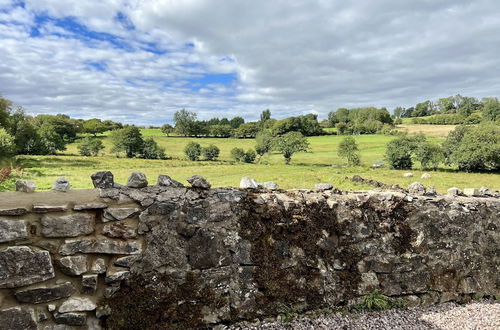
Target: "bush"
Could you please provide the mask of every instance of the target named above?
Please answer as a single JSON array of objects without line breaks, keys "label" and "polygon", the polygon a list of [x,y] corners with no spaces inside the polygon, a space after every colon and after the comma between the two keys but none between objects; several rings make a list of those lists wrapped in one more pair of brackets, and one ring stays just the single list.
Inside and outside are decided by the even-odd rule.
[{"label": "bush", "polygon": [[199,143],[193,142],[189,142],[184,149],[184,152],[189,160],[194,161],[198,161],[201,154],[201,147]]},{"label": "bush", "polygon": [[140,157],[142,153],[144,145],[144,141],[141,133],[138,127],[133,126],[130,126],[111,132],[110,138],[113,144],[112,152],[125,152],[127,158]]},{"label": "bush", "polygon": [[422,169],[433,169],[435,170],[444,159],[443,149],[438,145],[427,142],[423,142],[417,146],[415,153],[416,158],[421,164]]},{"label": "bush", "polygon": [[231,150],[231,158],[237,162],[240,162],[251,163],[255,160],[256,156],[256,152],[252,149],[250,149],[246,152],[241,148],[236,147]]},{"label": "bush", "polygon": [[7,132],[4,128],[0,128],[0,158],[12,155],[15,151],[15,147],[16,147],[14,140],[14,138],[9,134]]},{"label": "bush", "polygon": [[203,158],[204,156],[205,160],[214,160],[219,157],[220,151],[220,149],[216,146],[212,144],[207,147],[203,147],[202,150]]},{"label": "bush", "polygon": [[255,142],[256,142],[255,150],[258,155],[262,157],[265,154],[271,151],[272,147],[272,143],[273,137],[268,131],[260,131],[256,136]]},{"label": "bush", "polygon": [[347,136],[349,137],[346,137],[341,141],[339,145],[338,156],[344,158],[346,158],[350,166],[357,166],[361,163],[359,150],[357,144],[355,140],[352,136]]},{"label": "bush", "polygon": [[306,138],[299,132],[290,132],[276,138],[273,142],[275,150],[282,154],[285,159],[285,163],[289,164],[294,153],[302,151],[307,151],[309,147],[309,144]]},{"label": "bush", "polygon": [[159,146],[158,145],[152,138],[148,138],[144,140],[143,147],[141,154],[141,158],[148,159],[166,159],[165,150],[165,149]]},{"label": "bush", "polygon": [[389,142],[386,147],[385,159],[386,159],[392,169],[411,169],[413,164],[412,155],[415,149],[415,138],[406,136],[401,136]]},{"label": "bush", "polygon": [[96,138],[92,138],[89,137],[82,139],[80,143],[77,148],[78,148],[79,152],[82,156],[97,156],[102,149],[104,149],[104,147],[102,141]]}]

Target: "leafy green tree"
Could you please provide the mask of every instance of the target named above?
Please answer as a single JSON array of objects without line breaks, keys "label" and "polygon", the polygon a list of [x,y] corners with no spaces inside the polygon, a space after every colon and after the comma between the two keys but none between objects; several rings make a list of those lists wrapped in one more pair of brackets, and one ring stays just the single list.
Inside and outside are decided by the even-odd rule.
[{"label": "leafy green tree", "polygon": [[0,127],[3,127],[7,129],[9,125],[9,119],[10,113],[12,109],[12,103],[10,100],[0,97]]},{"label": "leafy green tree", "polygon": [[200,144],[195,142],[190,142],[185,146],[184,151],[184,152],[188,159],[192,161],[196,161],[199,160],[201,153],[202,149]]},{"label": "leafy green tree", "polygon": [[48,122],[46,122],[41,125],[41,127],[37,130],[40,137],[41,145],[39,150],[41,154],[56,154],[57,151],[64,151],[66,148],[66,142],[64,138],[57,132],[55,126]]},{"label": "leafy green tree", "polygon": [[95,137],[99,134],[100,134],[108,130],[108,127],[102,123],[100,119],[92,119],[84,121],[82,129],[84,133],[88,133],[93,135]]},{"label": "leafy green tree", "polygon": [[431,115],[433,110],[431,101],[428,100],[417,104],[415,107],[415,109],[412,114],[413,117],[419,117]]},{"label": "leafy green tree", "polygon": [[355,139],[351,136],[346,137],[340,142],[338,152],[338,156],[347,159],[349,166],[360,166],[361,162],[359,150]]},{"label": "leafy green tree", "polygon": [[231,158],[237,162],[240,162],[251,163],[255,160],[256,156],[255,150],[251,149],[250,149],[246,152],[241,148],[236,147],[231,150]]},{"label": "leafy green tree", "polygon": [[290,132],[278,137],[273,140],[273,148],[284,156],[286,164],[289,164],[294,153],[303,151],[307,151],[309,148],[309,144],[306,137],[304,137],[302,133],[298,132]]},{"label": "leafy green tree", "polygon": [[498,99],[496,98],[488,98],[482,103],[484,104],[483,113],[483,118],[487,120],[492,121],[500,120],[500,103]]},{"label": "leafy green tree", "polygon": [[202,154],[205,160],[210,160],[208,161],[214,160],[218,158],[220,153],[220,149],[216,146],[212,144],[207,147],[203,147],[202,150]]},{"label": "leafy green tree", "polygon": [[260,131],[256,136],[255,140],[256,144],[255,149],[256,153],[261,157],[265,154],[271,151],[271,150],[273,146],[273,137],[271,133],[267,131]]},{"label": "leafy green tree", "polygon": [[233,128],[229,125],[214,125],[210,126],[210,135],[216,137],[220,137],[225,138],[230,137],[233,133]]},{"label": "leafy green tree", "polygon": [[112,152],[125,152],[126,158],[140,157],[143,149],[144,141],[141,133],[139,128],[135,126],[127,126],[127,127],[112,132],[110,136],[111,141],[113,145]]},{"label": "leafy green tree", "polygon": [[247,163],[252,163],[254,162],[256,157],[256,153],[255,150],[251,149],[248,149],[245,153],[244,158],[244,162]]},{"label": "leafy green tree", "polygon": [[143,146],[140,155],[141,158],[148,159],[166,159],[165,149],[159,146],[156,141],[152,138],[146,138],[143,143]]},{"label": "leafy green tree", "polygon": [[259,126],[262,128],[264,128],[266,122],[271,119],[271,111],[268,109],[267,109],[263,111],[262,112],[260,116]]},{"label": "leafy green tree", "polygon": [[445,159],[445,164],[450,165],[453,163],[452,159],[452,155],[455,150],[460,146],[462,140],[465,135],[471,128],[471,126],[460,125],[462,126],[457,126],[454,130],[450,132],[445,140],[442,145],[443,152]]},{"label": "leafy green tree", "polygon": [[234,135],[237,137],[242,138],[254,138],[259,130],[259,128],[256,123],[252,122],[248,122],[250,123],[245,123],[241,125],[234,131]]},{"label": "leafy green tree", "polygon": [[195,130],[193,127],[196,121],[197,117],[196,113],[183,109],[178,111],[174,115],[173,120],[175,123],[175,130],[177,134],[185,136],[190,136]]},{"label": "leafy green tree", "polygon": [[421,163],[422,169],[432,169],[436,170],[440,163],[444,162],[444,157],[443,150],[440,145],[435,144],[428,142],[424,142],[417,145],[415,152],[415,156],[417,160]]},{"label": "leafy green tree", "polygon": [[161,128],[161,132],[167,136],[167,137],[172,133],[174,132],[174,127],[172,125],[168,124],[164,124]]},{"label": "leafy green tree", "polygon": [[405,135],[390,141],[386,146],[385,157],[389,164],[392,169],[411,169],[413,164],[412,156],[416,148],[416,145],[423,140],[422,137],[410,137]]},{"label": "leafy green tree", "polygon": [[3,159],[8,157],[15,153],[16,147],[14,140],[14,139],[6,130],[6,129],[0,127],[0,159]]},{"label": "leafy green tree", "polygon": [[230,126],[235,129],[239,128],[245,121],[242,117],[237,116],[237,117],[232,118],[230,122]]},{"label": "leafy green tree", "polygon": [[79,152],[82,156],[98,156],[99,152],[104,149],[104,146],[101,140],[94,138],[87,137],[83,139],[82,139],[77,148],[78,148]]}]

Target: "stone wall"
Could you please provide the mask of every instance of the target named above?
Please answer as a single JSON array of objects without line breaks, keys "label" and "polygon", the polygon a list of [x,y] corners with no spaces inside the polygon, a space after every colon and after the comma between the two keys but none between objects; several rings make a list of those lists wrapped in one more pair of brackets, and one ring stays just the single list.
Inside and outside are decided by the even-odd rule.
[{"label": "stone wall", "polygon": [[279,190],[220,188],[214,189],[201,177],[191,177],[189,188],[163,175],[156,185],[146,186],[145,177],[134,174],[127,187],[114,184],[110,172],[93,176],[96,189],[24,193],[0,193],[0,329],[98,329],[102,326],[112,329],[136,329],[195,328],[277,315],[282,309],[309,310],[357,303],[360,298],[376,289],[391,297],[401,297],[409,304],[432,304],[451,300],[465,301],[478,297],[500,297],[500,199],[490,197],[435,196],[411,195],[405,192],[343,192],[336,190]]}]

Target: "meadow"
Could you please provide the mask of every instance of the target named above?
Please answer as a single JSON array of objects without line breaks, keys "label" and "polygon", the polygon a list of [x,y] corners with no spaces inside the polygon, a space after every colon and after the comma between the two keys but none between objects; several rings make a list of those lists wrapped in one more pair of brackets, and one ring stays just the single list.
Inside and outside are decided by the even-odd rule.
[{"label": "meadow", "polygon": [[[357,167],[346,167],[343,160],[337,156],[338,145],[343,137],[334,135],[309,137],[310,151],[295,154],[290,165],[285,165],[282,155],[276,154],[266,155],[255,164],[244,164],[232,162],[229,151],[236,146],[245,149],[254,148],[254,139],[215,138],[189,138],[174,136],[168,137],[163,135],[159,129],[143,129],[142,134],[146,137],[152,137],[166,150],[169,160],[150,160],[119,158],[110,152],[111,145],[107,134],[99,137],[106,147],[100,157],[83,157],[78,155],[77,143],[70,144],[65,152],[54,156],[18,156],[17,160],[24,169],[17,173],[17,178],[34,180],[39,190],[48,190],[56,178],[62,176],[68,178],[74,188],[92,188],[90,174],[99,171],[108,170],[113,172],[116,182],[124,184],[132,171],[144,172],[153,185],[159,174],[166,174],[181,182],[186,183],[185,178],[197,174],[206,177],[215,187],[226,186],[238,186],[242,176],[254,177],[258,181],[275,181],[283,188],[313,188],[315,183],[330,183],[341,189],[369,189],[370,187],[353,183],[345,179],[346,176],[360,175],[365,178],[377,180],[389,184],[398,184],[404,187],[415,181],[421,181],[427,186],[434,186],[440,193],[445,193],[448,188],[455,186],[462,188],[487,186],[494,189],[500,189],[500,174],[466,173],[456,171],[451,168],[444,167],[436,171],[423,171],[416,165],[411,178],[402,177],[407,171],[390,170],[386,167],[380,168],[372,168],[373,163],[383,162],[386,143],[395,137],[380,135],[360,135],[355,137],[361,152],[362,165]],[[215,143],[221,151],[218,161],[187,161],[182,149],[190,141],[195,141],[204,146]],[[423,172],[431,174],[431,179],[419,179]],[[442,142],[444,138],[429,136],[430,141]],[[2,190],[12,190],[12,181],[4,186]]]}]

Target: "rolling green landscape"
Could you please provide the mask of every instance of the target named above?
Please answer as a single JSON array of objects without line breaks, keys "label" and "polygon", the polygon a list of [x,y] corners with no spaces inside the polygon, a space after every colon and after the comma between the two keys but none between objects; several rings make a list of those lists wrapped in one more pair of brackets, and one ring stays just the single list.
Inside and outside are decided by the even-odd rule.
[{"label": "rolling green landscape", "polygon": [[[67,150],[56,155],[45,156],[29,155],[20,155],[15,159],[24,168],[3,184],[3,190],[12,190],[15,179],[27,179],[36,181],[38,190],[48,190],[56,178],[62,176],[68,178],[74,188],[92,188],[90,175],[96,171],[109,170],[113,172],[116,182],[124,184],[132,171],[140,171],[146,174],[151,183],[155,183],[158,174],[166,174],[181,182],[185,182],[186,178],[196,174],[204,176],[215,186],[238,186],[242,176],[254,177],[258,181],[275,181],[283,188],[313,188],[315,183],[328,182],[341,189],[368,189],[372,187],[356,184],[344,178],[356,175],[390,184],[398,184],[404,187],[415,181],[420,181],[429,186],[434,186],[441,194],[454,185],[460,188],[485,186],[495,189],[500,188],[500,175],[484,173],[467,173],[455,171],[451,168],[443,167],[436,171],[423,171],[418,168],[418,163],[415,170],[393,170],[386,168],[373,168],[371,164],[384,161],[385,144],[395,137],[382,135],[359,135],[355,137],[360,149],[362,165],[348,168],[337,154],[338,144],[344,137],[334,135],[309,137],[310,151],[296,153],[293,157],[290,165],[284,165],[283,155],[272,153],[264,156],[254,164],[236,163],[230,158],[230,150],[235,147],[246,149],[253,148],[255,144],[254,139],[219,138],[192,138],[173,136],[167,137],[158,129],[142,129],[141,133],[146,137],[153,137],[158,144],[166,150],[168,160],[158,160],[127,158],[118,158],[110,152],[111,144],[108,134],[99,136],[105,147],[100,156],[94,157],[79,156],[77,148],[78,141],[67,146]],[[220,158],[215,161],[187,161],[182,149],[191,141],[199,142],[203,147],[213,143],[220,148]],[[431,142],[442,142],[444,138],[428,137]],[[430,173],[431,179],[420,179],[421,173]],[[411,171],[415,176],[408,178],[402,175]]]}]

